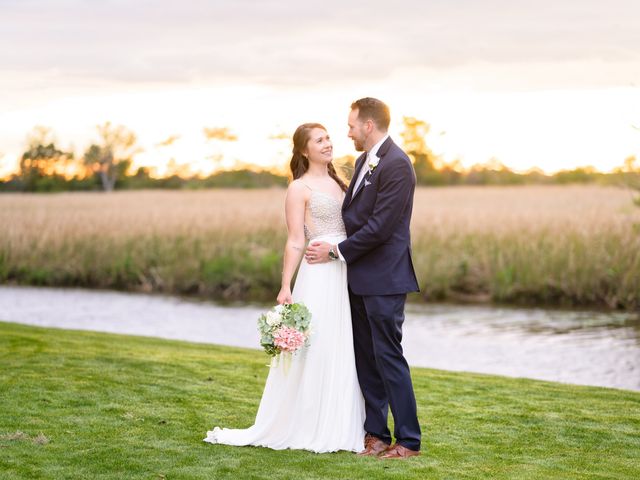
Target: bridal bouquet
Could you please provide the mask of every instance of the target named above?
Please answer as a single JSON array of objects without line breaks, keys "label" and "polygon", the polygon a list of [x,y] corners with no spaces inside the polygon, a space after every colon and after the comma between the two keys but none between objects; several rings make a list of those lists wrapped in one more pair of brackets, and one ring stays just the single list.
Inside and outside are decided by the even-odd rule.
[{"label": "bridal bouquet", "polygon": [[311,318],[311,314],[305,305],[301,303],[278,305],[274,307],[266,313],[260,315],[258,319],[258,328],[260,335],[260,342],[266,353],[271,356],[274,357],[283,352],[292,353],[297,351],[307,343],[309,335],[309,327]]}]

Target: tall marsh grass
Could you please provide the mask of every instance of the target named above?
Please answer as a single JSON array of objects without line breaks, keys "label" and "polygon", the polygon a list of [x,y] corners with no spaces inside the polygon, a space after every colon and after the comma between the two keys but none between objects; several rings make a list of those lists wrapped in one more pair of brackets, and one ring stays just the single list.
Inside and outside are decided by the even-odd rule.
[{"label": "tall marsh grass", "polygon": [[[98,287],[199,295],[228,300],[273,300],[279,287],[283,245],[286,238],[283,208],[284,189],[261,190],[153,191],[40,195],[0,194],[0,281],[39,285]],[[422,291],[420,297],[427,300],[489,300],[517,303],[636,309],[640,306],[640,213],[627,191],[609,187],[581,186],[526,186],[522,187],[475,187],[419,188],[416,194],[412,228],[414,261]]]}]

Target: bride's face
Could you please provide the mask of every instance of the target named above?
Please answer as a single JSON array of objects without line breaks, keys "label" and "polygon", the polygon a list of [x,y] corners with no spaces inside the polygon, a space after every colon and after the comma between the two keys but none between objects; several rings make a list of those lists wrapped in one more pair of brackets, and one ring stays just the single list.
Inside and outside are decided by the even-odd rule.
[{"label": "bride's face", "polygon": [[311,132],[306,148],[306,155],[311,163],[319,162],[325,164],[327,164],[333,160],[333,150],[332,143],[328,134],[325,130],[318,128],[314,128]]}]

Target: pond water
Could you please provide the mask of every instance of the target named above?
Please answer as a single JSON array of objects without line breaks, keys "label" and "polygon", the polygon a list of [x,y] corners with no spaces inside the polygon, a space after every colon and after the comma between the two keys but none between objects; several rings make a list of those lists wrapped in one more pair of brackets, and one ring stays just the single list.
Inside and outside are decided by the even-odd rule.
[{"label": "pond water", "polygon": [[[580,384],[640,390],[640,315],[633,313],[608,313],[588,311],[509,308],[489,306],[431,305],[408,304],[407,308],[403,343],[407,359],[411,365],[450,370],[488,373]],[[0,320],[33,325],[140,335],[253,348],[259,348],[255,320],[266,307],[253,305],[222,305],[205,301],[164,296],[91,290],[0,286]]]}]

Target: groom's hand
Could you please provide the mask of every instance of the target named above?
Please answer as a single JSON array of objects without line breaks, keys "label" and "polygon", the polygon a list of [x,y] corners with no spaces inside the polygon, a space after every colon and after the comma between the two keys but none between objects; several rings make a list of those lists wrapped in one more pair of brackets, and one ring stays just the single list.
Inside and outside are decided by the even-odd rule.
[{"label": "groom's hand", "polygon": [[330,261],[329,252],[331,245],[330,243],[317,241],[309,244],[305,253],[305,257],[306,261],[310,264],[314,264],[325,263]]}]

